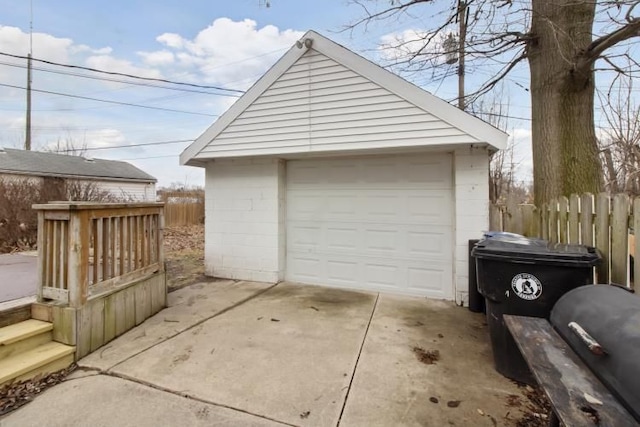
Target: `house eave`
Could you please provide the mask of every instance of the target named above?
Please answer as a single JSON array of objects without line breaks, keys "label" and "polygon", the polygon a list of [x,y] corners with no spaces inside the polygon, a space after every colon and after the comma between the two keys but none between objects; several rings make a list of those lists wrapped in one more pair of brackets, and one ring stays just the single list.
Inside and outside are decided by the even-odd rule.
[{"label": "house eave", "polygon": [[101,181],[126,182],[144,183],[145,184],[153,183],[153,184],[157,183],[157,179],[125,178],[127,177],[109,177],[85,175],[63,174],[41,172],[6,170],[8,169],[0,169],[0,175],[5,174],[35,177],[37,178],[42,177],[50,177],[68,179],[73,179]]}]

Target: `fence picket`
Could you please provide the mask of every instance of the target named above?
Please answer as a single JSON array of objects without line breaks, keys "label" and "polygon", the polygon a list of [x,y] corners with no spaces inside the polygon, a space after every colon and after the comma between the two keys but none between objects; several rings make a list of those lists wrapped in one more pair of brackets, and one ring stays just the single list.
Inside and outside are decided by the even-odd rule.
[{"label": "fence picket", "polygon": [[567,197],[562,196],[558,200],[558,228],[559,236],[558,241],[561,243],[568,243],[568,208],[569,203]]},{"label": "fence picket", "polygon": [[640,241],[636,242],[635,237],[636,230],[640,230],[640,197],[633,199],[623,193],[613,196],[603,193],[596,195],[586,193],[581,195],[572,195],[568,198],[562,197],[538,208],[533,205],[510,203],[506,206],[491,205],[491,224],[493,230],[513,232],[544,239],[554,243],[563,243],[580,244],[596,247],[602,256],[602,260],[597,267],[597,282],[602,283],[613,282],[635,288],[634,280],[636,276],[640,279],[640,262],[630,266],[630,256],[634,258],[636,253],[640,253]]},{"label": "fence picket", "polygon": [[540,212],[541,218],[541,238],[547,240],[549,239],[549,209],[547,204],[543,204]]},{"label": "fence picket", "polygon": [[625,194],[616,194],[613,200],[611,228],[611,254],[610,258],[611,264],[611,282],[619,284],[626,285],[628,278],[628,244],[629,222],[629,197]]},{"label": "fence picket", "polygon": [[609,273],[610,257],[609,259],[610,241],[609,216],[610,212],[610,200],[607,194],[603,193],[597,194],[596,203],[595,232],[595,245],[602,255],[603,259],[597,267],[597,275],[599,283],[609,283]]},{"label": "fence picket", "polygon": [[580,224],[579,225],[580,211],[580,197],[576,194],[572,194],[569,199],[568,224],[568,242],[572,244],[580,244],[579,236]]},{"label": "fence picket", "polygon": [[558,215],[559,212],[557,200],[553,200],[549,205],[549,236],[548,240],[553,243],[559,243],[558,228],[558,224],[559,220]]},{"label": "fence picket", "polygon": [[593,214],[594,210],[594,202],[593,195],[589,193],[584,193],[580,199],[580,205],[581,209],[580,214],[580,224],[581,244],[590,246],[594,246]]}]

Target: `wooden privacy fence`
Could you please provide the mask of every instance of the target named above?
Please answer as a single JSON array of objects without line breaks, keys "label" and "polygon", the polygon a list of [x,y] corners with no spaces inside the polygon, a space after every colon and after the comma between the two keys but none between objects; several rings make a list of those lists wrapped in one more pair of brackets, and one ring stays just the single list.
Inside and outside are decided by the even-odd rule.
[{"label": "wooden privacy fence", "polygon": [[165,204],[165,226],[181,226],[203,224],[205,212],[204,207],[204,190],[188,190],[186,191],[162,191],[159,195],[161,199]]},{"label": "wooden privacy fence", "polygon": [[598,283],[615,283],[633,287],[630,277],[640,278],[640,262],[634,262],[630,269],[630,255],[640,254],[640,242],[635,239],[633,230],[640,230],[640,198],[631,199],[627,194],[610,195],[602,193],[595,196],[591,194],[577,195],[562,197],[540,207],[528,204],[509,203],[505,206],[492,205],[490,213],[490,226],[492,230],[506,231],[544,239],[556,243],[567,243],[594,246],[599,250],[603,259],[596,269]]},{"label": "wooden privacy fence", "polygon": [[166,226],[180,226],[200,224],[204,223],[204,203],[167,203],[165,206],[165,216]]},{"label": "wooden privacy fence", "polygon": [[75,202],[53,202],[32,206],[38,213],[38,301],[51,300],[74,307],[81,307],[89,297],[164,269],[163,233],[164,223],[163,203],[138,203],[134,204],[118,203],[103,204]]}]

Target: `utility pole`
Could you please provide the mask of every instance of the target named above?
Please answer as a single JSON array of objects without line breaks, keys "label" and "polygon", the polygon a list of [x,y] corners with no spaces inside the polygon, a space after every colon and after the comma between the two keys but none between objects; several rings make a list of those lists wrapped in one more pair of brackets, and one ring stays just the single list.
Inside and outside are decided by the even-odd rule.
[{"label": "utility pole", "polygon": [[458,108],[464,111],[466,107],[465,102],[465,50],[467,26],[467,17],[468,13],[467,9],[466,0],[459,0],[458,3],[459,38],[458,43]]},{"label": "utility pole", "polygon": [[32,80],[31,73],[31,53],[29,53],[27,61],[27,89],[26,112],[26,123],[25,146],[25,150],[31,150],[31,84]]},{"label": "utility pole", "polygon": [[33,0],[30,0],[30,28],[29,53],[27,59],[27,88],[26,111],[26,116],[25,145],[25,150],[30,151],[32,143],[31,136],[31,100],[32,68],[33,37]]}]

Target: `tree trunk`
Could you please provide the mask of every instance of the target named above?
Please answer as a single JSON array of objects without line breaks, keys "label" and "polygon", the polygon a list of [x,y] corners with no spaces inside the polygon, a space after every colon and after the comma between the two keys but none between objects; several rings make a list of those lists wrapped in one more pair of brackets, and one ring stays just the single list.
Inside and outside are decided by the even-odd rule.
[{"label": "tree trunk", "polygon": [[528,45],[528,58],[531,76],[532,129],[535,204],[539,205],[559,196],[574,193],[599,192],[602,185],[601,167],[594,125],[594,94],[595,86],[593,64],[586,68],[577,66],[581,55],[592,40],[592,30],[595,13],[595,0],[532,0],[531,30],[533,38]]}]

